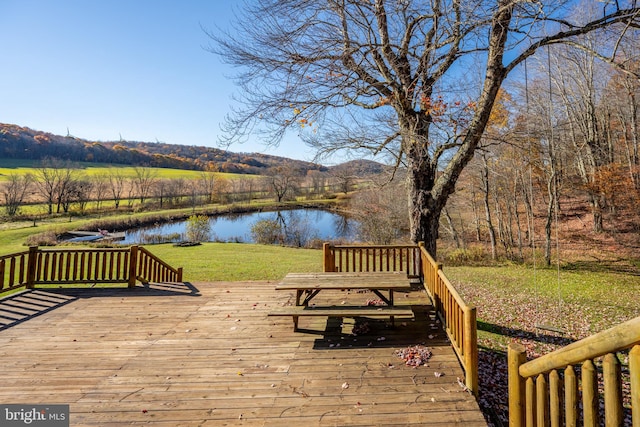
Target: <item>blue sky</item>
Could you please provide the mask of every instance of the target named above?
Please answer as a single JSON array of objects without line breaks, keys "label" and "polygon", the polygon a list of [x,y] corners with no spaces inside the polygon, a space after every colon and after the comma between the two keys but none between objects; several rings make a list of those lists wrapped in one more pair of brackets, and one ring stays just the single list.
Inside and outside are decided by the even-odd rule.
[{"label": "blue sky", "polygon": [[[237,90],[229,78],[235,71],[223,64],[217,56],[205,50],[210,41],[202,29],[225,28],[232,17],[236,1],[210,0],[0,0],[0,123],[11,123],[61,135],[69,134],[85,139],[103,141],[123,139],[128,140],[217,147],[220,125],[232,102],[232,93]],[[229,150],[239,152],[259,152],[306,160],[311,160],[313,153],[292,134],[278,148],[268,147],[258,140],[232,146]]]}]

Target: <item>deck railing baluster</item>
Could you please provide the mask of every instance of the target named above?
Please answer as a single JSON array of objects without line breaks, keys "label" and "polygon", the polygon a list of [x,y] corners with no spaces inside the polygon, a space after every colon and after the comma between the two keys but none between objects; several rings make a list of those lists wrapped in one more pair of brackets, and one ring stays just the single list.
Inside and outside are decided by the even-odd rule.
[{"label": "deck railing baluster", "polygon": [[[3,291],[5,287],[5,266],[6,262],[5,259],[0,259],[0,291]],[[12,286],[13,282],[10,278],[8,284],[7,288],[9,288]]]},{"label": "deck railing baluster", "polygon": [[563,383],[557,370],[554,370],[549,373],[549,389],[548,393],[549,405],[549,419],[551,427],[559,427],[563,425],[561,417],[562,415],[562,395]]},{"label": "deck railing baluster", "polygon": [[623,402],[621,376],[621,368],[620,363],[617,357],[614,353],[609,353],[604,356],[603,363],[604,400],[605,414],[605,425],[610,426],[615,426],[622,425],[623,417]]}]

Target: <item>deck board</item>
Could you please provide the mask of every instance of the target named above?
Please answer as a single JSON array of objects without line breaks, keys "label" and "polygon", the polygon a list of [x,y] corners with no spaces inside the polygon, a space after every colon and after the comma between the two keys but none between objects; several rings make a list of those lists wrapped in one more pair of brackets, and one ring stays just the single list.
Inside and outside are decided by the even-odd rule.
[{"label": "deck board", "polygon": [[[0,303],[0,307],[25,307],[21,316],[0,325],[0,352],[3,362],[0,401],[7,403],[69,403],[72,426],[107,426],[152,424],[156,426],[303,426],[486,425],[475,399],[457,383],[464,374],[422,291],[398,292],[395,303],[413,307],[415,319],[397,319],[395,328],[389,327],[388,319],[310,317],[301,319],[300,328],[307,332],[292,332],[290,319],[266,316],[271,310],[291,304],[296,295],[275,290],[275,282],[175,284],[125,289],[40,289]],[[415,344],[425,344],[434,352],[427,366],[406,367],[393,351]],[[366,301],[372,294],[346,291],[325,291],[319,297],[332,304]],[[367,321],[371,332],[353,337],[352,328]]]}]

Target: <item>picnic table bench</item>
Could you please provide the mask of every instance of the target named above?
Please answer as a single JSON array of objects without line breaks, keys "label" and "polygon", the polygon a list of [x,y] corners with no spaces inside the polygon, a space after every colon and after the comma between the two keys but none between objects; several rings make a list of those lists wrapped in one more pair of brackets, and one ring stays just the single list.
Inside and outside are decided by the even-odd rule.
[{"label": "picnic table bench", "polygon": [[[276,290],[295,291],[296,295],[295,306],[287,306],[279,308],[270,312],[268,316],[293,316],[294,330],[298,330],[298,320],[300,316],[315,316],[358,317],[363,316],[382,317],[389,316],[393,325],[395,316],[413,316],[413,312],[410,307],[405,306],[401,307],[394,305],[394,291],[403,290],[410,290],[410,283],[405,272],[361,272],[355,273],[326,272],[322,273],[288,273],[283,280],[276,285]],[[323,290],[370,290],[386,305],[308,305]]]}]

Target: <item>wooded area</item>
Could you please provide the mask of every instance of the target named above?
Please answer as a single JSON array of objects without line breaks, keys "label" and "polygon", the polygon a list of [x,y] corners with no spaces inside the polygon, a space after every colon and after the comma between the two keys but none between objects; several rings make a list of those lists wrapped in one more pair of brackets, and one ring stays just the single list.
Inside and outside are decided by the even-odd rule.
[{"label": "wooded area", "polygon": [[[504,141],[503,135],[491,136],[505,126],[500,121],[500,97],[506,97],[505,88],[528,63],[541,59],[547,47],[556,56],[585,57],[615,66],[628,73],[634,73],[639,10],[635,1],[622,1],[602,6],[593,2],[526,2],[510,1],[488,2],[356,1],[328,2],[313,0],[286,2],[267,0],[244,5],[230,32],[211,31],[212,51],[237,69],[236,82],[241,92],[242,105],[229,116],[225,135],[229,142],[240,140],[258,129],[271,143],[278,143],[289,129],[298,129],[303,139],[321,153],[347,152],[385,154],[406,171],[410,234],[412,242],[424,242],[429,252],[435,257],[440,218],[462,174],[477,153],[482,156],[489,142]],[[579,137],[587,138],[587,149],[597,149],[597,127],[588,125]]]},{"label": "wooded area", "polygon": [[[635,207],[640,196],[640,141],[638,123],[640,81],[635,77],[597,62],[596,58],[582,51],[555,47],[551,55],[531,64],[523,78],[507,92],[503,91],[493,112],[493,123],[478,152],[459,182],[454,196],[445,210],[444,227],[458,247],[465,247],[461,234],[476,235],[471,240],[485,240],[491,243],[493,258],[499,252],[515,259],[523,259],[523,248],[532,247],[537,239],[548,263],[559,238],[568,239],[592,233],[611,236],[628,246],[637,244],[640,218]],[[629,64],[634,70],[639,71],[638,64]]]}]

